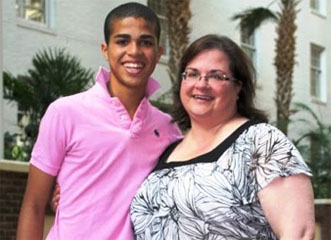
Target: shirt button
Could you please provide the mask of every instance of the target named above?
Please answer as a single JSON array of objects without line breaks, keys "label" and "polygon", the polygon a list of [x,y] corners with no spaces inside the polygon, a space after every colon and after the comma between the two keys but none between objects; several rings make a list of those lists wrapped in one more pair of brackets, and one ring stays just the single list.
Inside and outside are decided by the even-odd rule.
[{"label": "shirt button", "polygon": [[126,115],[122,114],[121,116],[120,114],[120,118],[121,120],[125,120],[126,119]]}]

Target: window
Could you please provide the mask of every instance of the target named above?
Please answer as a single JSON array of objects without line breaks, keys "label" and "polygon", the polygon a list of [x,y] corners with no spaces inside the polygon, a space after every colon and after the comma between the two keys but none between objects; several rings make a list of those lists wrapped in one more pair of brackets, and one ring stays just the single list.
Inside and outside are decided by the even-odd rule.
[{"label": "window", "polygon": [[310,7],[315,11],[324,15],[325,15],[326,11],[325,10],[325,0],[310,0]]},{"label": "window", "polygon": [[319,0],[310,0],[310,7],[315,10],[319,10],[320,6],[319,8],[320,3]]},{"label": "window", "polygon": [[45,25],[49,25],[48,14],[49,16],[49,4],[50,0],[16,0],[16,6],[17,16],[20,18],[37,23],[43,24]]},{"label": "window", "polygon": [[257,63],[256,56],[256,47],[255,32],[253,32],[249,37],[247,30],[243,29],[241,29],[241,46],[242,48],[245,52],[251,59],[255,67],[256,67]]},{"label": "window", "polygon": [[325,91],[326,87],[325,76],[325,72],[323,72],[323,68],[325,64],[324,61],[324,49],[321,47],[315,45],[311,45],[311,54],[310,83],[310,90],[311,96],[318,100],[322,101],[326,101],[326,93]]},{"label": "window", "polygon": [[148,0],[148,7],[149,7],[155,11],[160,21],[161,28],[160,43],[160,44],[163,48],[163,56],[169,56],[170,46],[169,48],[168,31],[168,21],[167,17],[166,10],[165,0]]}]

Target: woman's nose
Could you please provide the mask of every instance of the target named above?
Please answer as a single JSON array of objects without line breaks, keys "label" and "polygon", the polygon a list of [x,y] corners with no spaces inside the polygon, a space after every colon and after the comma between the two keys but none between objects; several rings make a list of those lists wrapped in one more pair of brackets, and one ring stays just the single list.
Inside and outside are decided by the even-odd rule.
[{"label": "woman's nose", "polygon": [[204,75],[202,75],[199,77],[200,78],[196,80],[195,85],[197,87],[208,87],[209,85],[208,80],[208,76]]}]

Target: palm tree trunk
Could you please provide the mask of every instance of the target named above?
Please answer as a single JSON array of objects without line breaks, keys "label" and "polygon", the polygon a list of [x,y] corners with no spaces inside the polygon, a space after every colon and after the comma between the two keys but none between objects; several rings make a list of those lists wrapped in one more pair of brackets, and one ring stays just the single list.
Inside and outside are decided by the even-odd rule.
[{"label": "palm tree trunk", "polygon": [[166,5],[167,9],[168,27],[169,40],[170,50],[170,54],[168,64],[168,71],[172,85],[176,84],[177,78],[176,80],[177,76],[180,60],[188,44],[189,40],[189,35],[190,31],[189,25],[189,21],[191,17],[190,6],[190,0],[180,0],[182,1],[174,0],[165,0]]},{"label": "palm tree trunk", "polygon": [[287,136],[289,119],[291,113],[290,110],[290,104],[292,100],[293,95],[292,86],[292,77],[294,68],[295,60],[295,32],[297,28],[295,21],[297,13],[296,8],[298,1],[294,0],[281,0],[281,11],[279,17],[278,25],[276,30],[278,35],[276,41],[276,53],[275,60],[274,64],[276,68],[276,96],[275,100],[277,108],[277,125],[279,129],[283,131]]}]

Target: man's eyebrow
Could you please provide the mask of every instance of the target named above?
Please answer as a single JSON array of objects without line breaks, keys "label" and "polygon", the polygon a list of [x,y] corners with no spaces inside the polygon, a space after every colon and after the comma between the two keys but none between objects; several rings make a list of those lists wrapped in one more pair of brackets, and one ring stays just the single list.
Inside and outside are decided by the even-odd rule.
[{"label": "man's eyebrow", "polygon": [[154,39],[156,38],[152,35],[147,34],[145,35],[141,35],[140,38],[143,39]]},{"label": "man's eyebrow", "polygon": [[130,38],[130,35],[128,34],[118,34],[113,37],[115,38]]},{"label": "man's eyebrow", "polygon": [[[148,34],[144,34],[140,36],[139,35],[139,39],[140,39],[147,40],[145,39],[151,40],[155,40],[155,37],[152,35]],[[113,37],[115,38],[129,39],[131,38],[130,34],[118,34]]]}]

